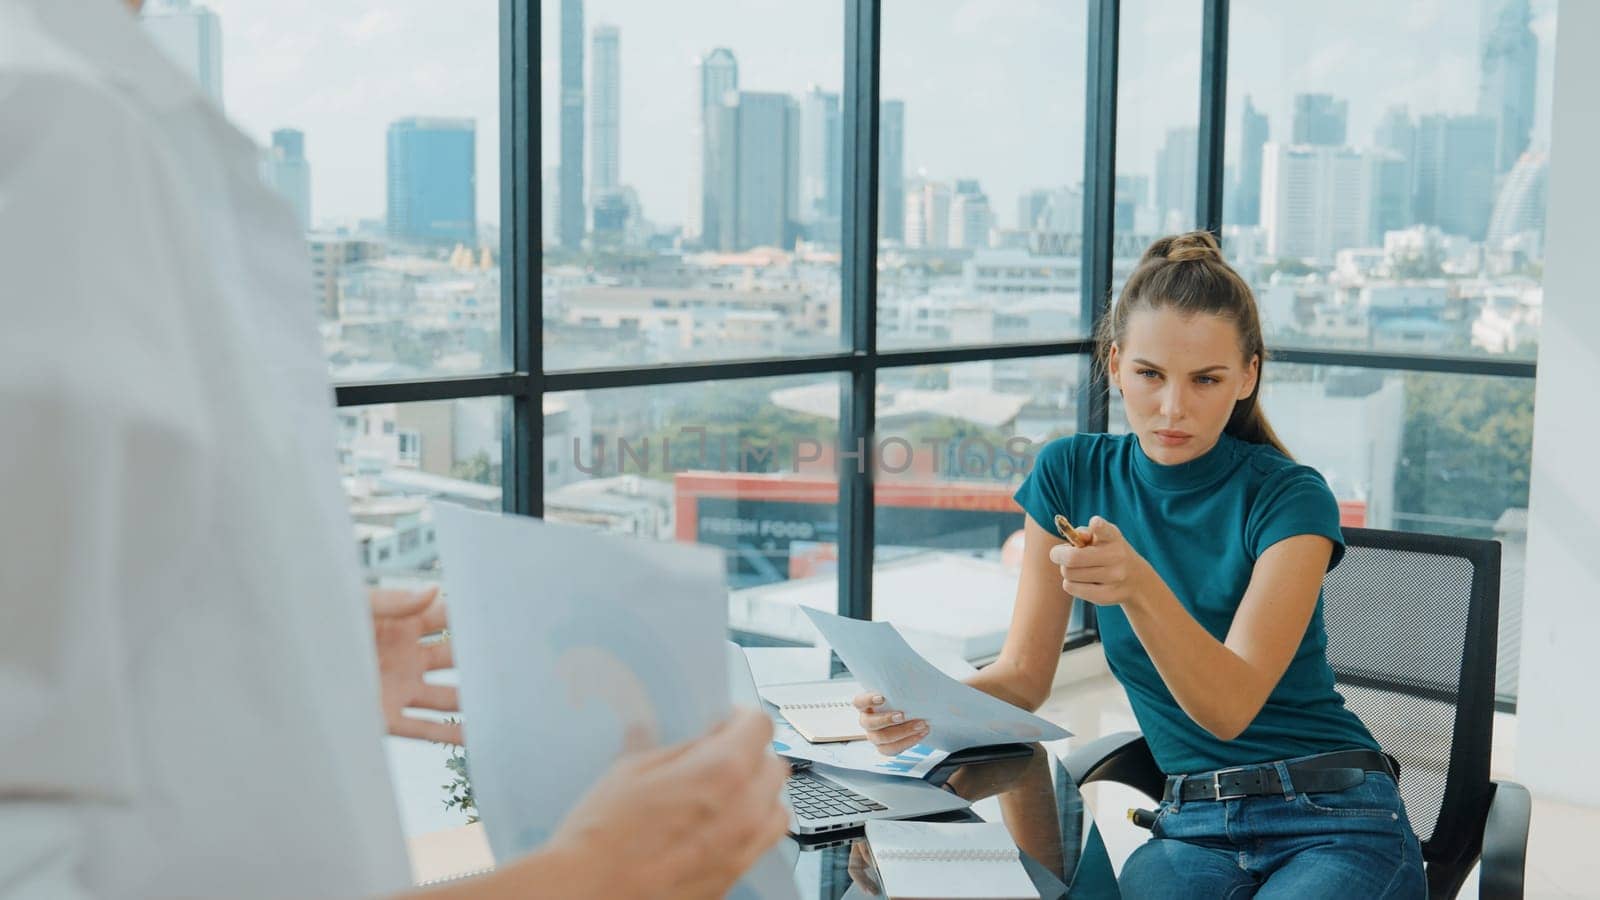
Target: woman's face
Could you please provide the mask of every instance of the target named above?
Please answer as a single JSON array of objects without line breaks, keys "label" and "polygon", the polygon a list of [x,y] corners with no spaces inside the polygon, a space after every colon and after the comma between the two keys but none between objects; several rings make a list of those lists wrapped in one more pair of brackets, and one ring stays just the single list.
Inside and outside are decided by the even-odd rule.
[{"label": "woman's face", "polygon": [[1113,342],[1108,359],[1109,376],[1123,396],[1128,423],[1148,458],[1163,465],[1175,465],[1198,458],[1216,445],[1238,400],[1249,397],[1256,387],[1259,358],[1242,359],[1239,330],[1230,319],[1208,313],[1185,315],[1170,308],[1138,310],[1129,316],[1122,342]]}]

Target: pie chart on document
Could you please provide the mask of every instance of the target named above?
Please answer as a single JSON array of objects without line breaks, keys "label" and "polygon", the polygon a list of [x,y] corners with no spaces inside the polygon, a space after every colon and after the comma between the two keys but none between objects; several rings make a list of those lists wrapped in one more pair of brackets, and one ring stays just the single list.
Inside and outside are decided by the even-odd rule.
[{"label": "pie chart on document", "polygon": [[598,703],[610,709],[615,718],[622,739],[621,752],[631,752],[655,746],[659,743],[660,729],[655,710],[647,689],[630,665],[607,649],[590,645],[570,648],[557,660],[557,670],[565,682],[568,702],[573,708],[583,708]]}]

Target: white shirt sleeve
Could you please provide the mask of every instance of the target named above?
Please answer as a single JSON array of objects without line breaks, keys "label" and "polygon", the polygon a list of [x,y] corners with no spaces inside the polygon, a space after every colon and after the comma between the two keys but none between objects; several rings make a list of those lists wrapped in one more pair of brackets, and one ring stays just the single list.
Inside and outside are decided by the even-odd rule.
[{"label": "white shirt sleeve", "polygon": [[199,527],[213,444],[195,400],[199,375],[179,300],[195,281],[185,278],[181,238],[167,219],[171,180],[158,149],[131,118],[90,82],[65,73],[0,70],[0,320],[0,756],[0,897],[84,897],[81,869],[86,809],[133,804],[142,789],[140,758],[129,684],[140,676],[141,637],[163,626],[152,619],[153,600],[182,587],[186,543]]}]

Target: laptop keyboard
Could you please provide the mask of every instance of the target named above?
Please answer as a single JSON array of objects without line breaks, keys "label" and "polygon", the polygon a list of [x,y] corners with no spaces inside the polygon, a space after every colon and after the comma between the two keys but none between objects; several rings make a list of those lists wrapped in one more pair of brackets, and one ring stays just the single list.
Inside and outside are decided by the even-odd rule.
[{"label": "laptop keyboard", "polygon": [[824,819],[886,810],[887,806],[803,771],[790,775],[786,785],[786,794],[789,805],[800,819]]}]

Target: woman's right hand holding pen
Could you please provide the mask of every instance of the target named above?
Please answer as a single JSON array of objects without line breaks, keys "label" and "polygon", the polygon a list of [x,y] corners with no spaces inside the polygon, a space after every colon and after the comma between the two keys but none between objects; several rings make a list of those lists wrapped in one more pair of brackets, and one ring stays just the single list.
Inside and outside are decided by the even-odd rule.
[{"label": "woman's right hand holding pen", "polygon": [[859,720],[868,738],[880,753],[889,756],[894,756],[919,743],[928,733],[928,723],[921,719],[906,719],[902,711],[885,708],[886,699],[883,695],[868,691],[855,695],[853,702],[859,713]]}]

